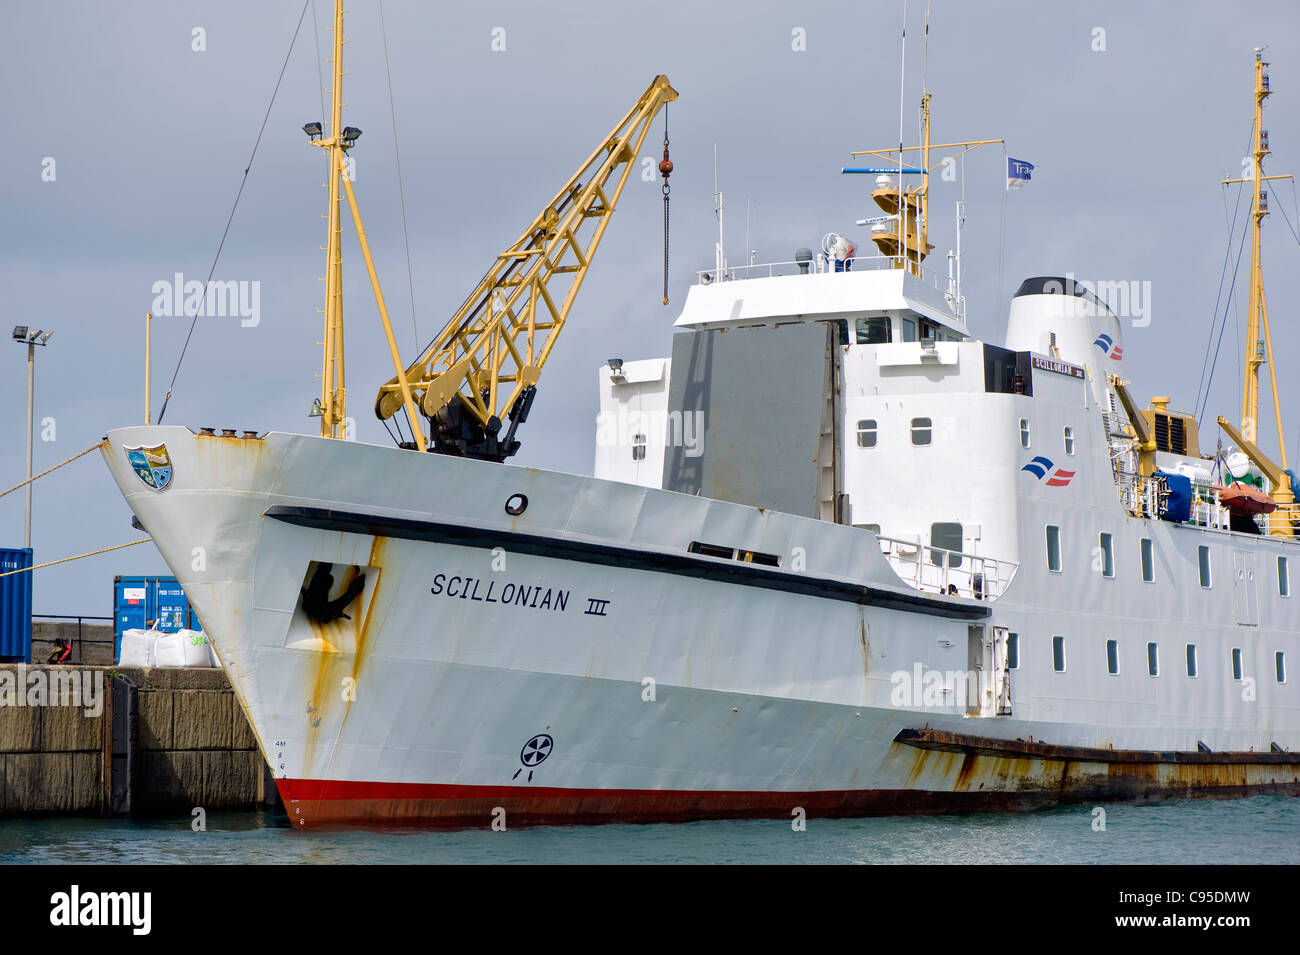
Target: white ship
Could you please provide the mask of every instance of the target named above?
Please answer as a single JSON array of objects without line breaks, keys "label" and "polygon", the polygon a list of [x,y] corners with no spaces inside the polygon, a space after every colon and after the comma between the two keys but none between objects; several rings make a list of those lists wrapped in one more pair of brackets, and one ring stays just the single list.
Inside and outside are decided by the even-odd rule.
[{"label": "white ship", "polygon": [[[1140,409],[1124,377],[1124,325],[1103,301],[1067,277],[1033,277],[1020,285],[998,344],[973,337],[957,279],[928,269],[929,96],[923,97],[925,140],[875,184],[877,257],[853,256],[838,235],[789,263],[731,268],[721,252],[684,301],[670,358],[611,362],[599,371],[602,413],[593,478],[506,464],[548,356],[656,113],[676,95],[661,76],[511,249],[505,251],[433,345],[413,364],[400,362],[367,248],[361,241],[398,374],[378,393],[377,413],[412,430],[392,449],[339,439],[343,416],[339,240],[340,188],[360,227],[352,184],[339,174],[349,146],[339,107],[342,12],[335,10],[333,124],[307,130],[330,156],[331,216],[321,436],[200,431],[171,426],[124,427],[108,434],[103,454],[123,494],[189,595],[256,734],[295,826],[341,823],[510,824],[957,811],[1086,801],[1300,792],[1300,618],[1289,573],[1298,518],[1290,474],[1255,445],[1258,363],[1248,368],[1243,432],[1224,422],[1240,453],[1202,455],[1196,420],[1159,397]],[[1252,270],[1250,342],[1268,330],[1257,267]],[[1258,135],[1252,180],[1257,244],[1266,143]],[[1266,64],[1256,61],[1256,89],[1267,95]]]}]

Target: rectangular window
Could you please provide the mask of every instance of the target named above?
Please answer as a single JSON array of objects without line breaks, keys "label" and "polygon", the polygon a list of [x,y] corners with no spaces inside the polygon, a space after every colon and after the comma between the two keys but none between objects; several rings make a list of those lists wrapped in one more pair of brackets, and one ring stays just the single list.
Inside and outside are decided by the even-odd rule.
[{"label": "rectangular window", "polygon": [[780,567],[780,556],[761,552],[745,550],[741,549],[736,552],[736,560],[744,562],[776,567]]},{"label": "rectangular window", "polygon": [[886,317],[857,318],[855,325],[856,344],[870,344],[889,343],[891,339],[890,328],[890,319]]},{"label": "rectangular window", "polygon": [[646,459],[646,436],[643,434],[638,434],[634,436],[632,450],[632,458],[635,462]]},{"label": "rectangular window", "polygon": [[1233,677],[1234,681],[1241,681],[1243,677],[1242,652],[1241,648],[1233,648],[1231,653]]},{"label": "rectangular window", "polygon": [[1029,448],[1031,444],[1030,433],[1030,426],[1027,418],[1021,418],[1019,421],[1020,441],[1023,448]]},{"label": "rectangular window", "polygon": [[1288,558],[1284,556],[1277,557],[1278,591],[1281,597],[1290,597],[1289,583]]},{"label": "rectangular window", "polygon": [[1158,654],[1158,645],[1154,642],[1148,642],[1147,647],[1148,671],[1150,676],[1154,677],[1158,676],[1159,671]]},{"label": "rectangular window", "polygon": [[963,527],[960,523],[941,522],[931,524],[931,547],[940,550],[931,550],[930,555],[931,563],[942,566],[944,555],[939,551],[947,551],[948,567],[961,567],[962,559],[959,553],[962,546]]},{"label": "rectangular window", "polygon": [[1277,651],[1275,655],[1275,677],[1277,683],[1282,684],[1286,682],[1284,655],[1282,651]]},{"label": "rectangular window", "polygon": [[916,324],[914,320],[909,318],[900,318],[902,334],[902,340],[905,342],[913,342],[917,340]]},{"label": "rectangular window", "polygon": [[1058,672],[1064,672],[1066,667],[1064,641],[1064,637],[1060,636],[1053,636],[1053,662],[1054,670]]},{"label": "rectangular window", "polygon": [[1186,653],[1187,675],[1190,677],[1197,677],[1196,645],[1192,644],[1186,644]]},{"label": "rectangular window", "polygon": [[731,560],[735,554],[734,548],[725,547],[696,541],[692,541],[688,546],[688,552],[690,553]]},{"label": "rectangular window", "polygon": [[1212,583],[1211,577],[1210,548],[1205,545],[1198,546],[1198,556],[1199,576],[1200,586],[1207,589],[1211,587]]},{"label": "rectangular window", "polygon": [[1011,670],[1015,670],[1019,668],[1018,633],[1011,632],[1007,634],[1006,647],[1006,667]]},{"label": "rectangular window", "polygon": [[1144,582],[1154,582],[1154,566],[1153,543],[1151,539],[1143,538],[1141,541],[1141,558],[1142,578]]},{"label": "rectangular window", "polygon": [[1107,640],[1107,663],[1108,673],[1113,675],[1119,673],[1118,654],[1117,641],[1113,639]]},{"label": "rectangular window", "polygon": [[911,418],[911,443],[915,446],[927,446],[931,444],[932,432],[932,419],[925,417]]},{"label": "rectangular window", "polygon": [[857,446],[860,448],[871,448],[876,446],[877,442],[877,422],[873,419],[866,419],[857,421]]},{"label": "rectangular window", "polygon": [[1050,572],[1061,573],[1060,527],[1053,525],[1046,525],[1047,565]]},{"label": "rectangular window", "polygon": [[1100,539],[1101,561],[1101,570],[1103,577],[1109,578],[1113,578],[1115,574],[1113,552],[1113,538],[1111,534],[1107,533],[1100,533]]},{"label": "rectangular window", "polygon": [[1064,447],[1066,455],[1071,456],[1075,455],[1075,439],[1073,427],[1068,426],[1064,428]]}]

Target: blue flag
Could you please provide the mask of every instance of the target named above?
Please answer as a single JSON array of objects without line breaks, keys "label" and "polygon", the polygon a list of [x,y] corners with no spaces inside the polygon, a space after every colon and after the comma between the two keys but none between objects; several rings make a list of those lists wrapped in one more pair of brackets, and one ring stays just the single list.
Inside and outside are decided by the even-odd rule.
[{"label": "blue flag", "polygon": [[1025,161],[1008,157],[1007,183],[1006,187],[1008,191],[1021,188],[1025,184],[1030,181],[1034,165]]}]

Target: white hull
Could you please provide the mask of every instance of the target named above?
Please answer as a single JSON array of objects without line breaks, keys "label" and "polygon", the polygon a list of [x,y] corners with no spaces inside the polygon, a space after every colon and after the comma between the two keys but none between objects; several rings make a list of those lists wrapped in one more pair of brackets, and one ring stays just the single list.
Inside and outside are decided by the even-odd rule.
[{"label": "white hull", "polygon": [[[213,643],[298,825],[365,820],[487,824],[498,806],[515,822],[677,819],[743,815],[840,814],[1031,806],[1065,800],[1300,790],[1300,766],[1293,755],[1268,750],[1300,748],[1300,707],[1294,686],[1260,679],[1257,700],[1238,704],[1233,685],[1208,671],[1192,688],[1155,687],[1132,673],[1094,679],[1083,666],[1058,674],[1025,644],[1008,693],[1011,715],[998,715],[994,688],[971,704],[899,699],[898,673],[965,671],[973,659],[971,628],[1008,627],[1025,635],[1098,625],[1097,609],[1043,607],[1044,590],[1025,566],[1002,598],[991,602],[920,594],[897,578],[871,532],[611,481],[275,432],[259,440],[194,434],[180,427],[111,431],[104,454],[117,482],[189,596]],[[1171,645],[1194,628],[1207,656],[1243,644],[1234,622],[1192,618],[1186,602],[1172,599],[1144,617],[1104,612],[1105,632],[1138,640],[1167,630]],[[311,562],[361,568],[368,579],[347,620],[313,624],[300,605]],[[164,491],[144,485],[122,449],[164,444],[175,472]],[[801,558],[774,568],[688,554],[694,540]],[[1294,621],[1281,628],[1251,627],[1248,651],[1262,662],[1276,643],[1300,660]],[[503,505],[514,494],[527,495],[527,510],[512,518]]]}]

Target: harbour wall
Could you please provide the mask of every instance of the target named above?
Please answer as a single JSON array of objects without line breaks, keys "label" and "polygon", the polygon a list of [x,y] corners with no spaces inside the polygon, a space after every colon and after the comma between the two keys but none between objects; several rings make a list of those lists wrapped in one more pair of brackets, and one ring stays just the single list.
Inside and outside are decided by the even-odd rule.
[{"label": "harbour wall", "polygon": [[247,810],[279,808],[279,797],[246,718],[222,670],[202,668],[136,668],[2,664],[0,668],[0,817],[35,815],[85,815],[190,816],[193,810]]}]

